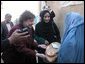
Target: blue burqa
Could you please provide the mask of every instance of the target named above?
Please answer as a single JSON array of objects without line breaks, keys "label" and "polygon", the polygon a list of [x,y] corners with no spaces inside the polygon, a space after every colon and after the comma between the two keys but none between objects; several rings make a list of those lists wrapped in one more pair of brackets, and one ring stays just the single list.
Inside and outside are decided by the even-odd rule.
[{"label": "blue burqa", "polygon": [[81,15],[80,17],[80,14],[73,12],[71,12],[67,14],[65,20],[65,28],[64,35],[61,41],[61,45],[58,56],[58,63],[84,63],[84,19]]}]

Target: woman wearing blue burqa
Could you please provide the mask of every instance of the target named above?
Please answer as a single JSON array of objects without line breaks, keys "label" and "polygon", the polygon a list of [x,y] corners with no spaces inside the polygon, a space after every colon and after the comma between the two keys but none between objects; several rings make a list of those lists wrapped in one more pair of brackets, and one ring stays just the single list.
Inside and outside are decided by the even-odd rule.
[{"label": "woman wearing blue burqa", "polygon": [[81,15],[80,17],[80,14],[73,12],[71,12],[66,15],[65,24],[65,28],[64,35],[61,41],[61,45],[58,56],[58,63],[84,63],[84,19]]}]

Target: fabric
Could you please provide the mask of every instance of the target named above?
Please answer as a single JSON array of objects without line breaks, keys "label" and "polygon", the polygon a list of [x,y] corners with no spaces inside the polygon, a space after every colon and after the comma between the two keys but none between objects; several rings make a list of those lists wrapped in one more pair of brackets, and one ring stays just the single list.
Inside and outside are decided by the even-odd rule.
[{"label": "fabric", "polygon": [[80,16],[80,14],[73,12],[71,12],[66,15],[65,24],[65,32],[63,37],[61,41],[61,45],[60,50],[58,56],[58,63],[83,63],[84,61],[84,27],[83,23],[84,25],[84,20],[82,16]]}]

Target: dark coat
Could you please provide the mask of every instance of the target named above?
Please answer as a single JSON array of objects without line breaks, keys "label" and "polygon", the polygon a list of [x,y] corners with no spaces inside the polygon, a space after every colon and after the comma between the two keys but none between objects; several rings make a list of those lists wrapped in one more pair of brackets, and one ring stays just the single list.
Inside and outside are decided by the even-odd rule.
[{"label": "dark coat", "polygon": [[[45,11],[41,11],[40,15],[41,19],[41,23],[40,21],[37,25],[36,23],[35,31],[35,35],[44,39],[44,40],[48,40],[50,42],[48,43],[56,42],[60,42],[60,34],[59,30],[56,25],[52,20],[53,16],[51,16],[52,14],[47,10],[43,10]],[[51,14],[50,15],[50,19],[48,23],[45,23],[44,20],[44,15],[47,13]],[[43,41],[43,40],[42,39],[42,41]]]},{"label": "dark coat", "polygon": [[[30,29],[30,32],[29,32],[31,36],[31,37],[28,38],[23,40],[18,41],[16,41],[21,43],[16,45],[11,45],[10,48],[5,51],[4,51],[2,56],[3,60],[7,63],[36,63],[36,58],[34,49],[35,50],[37,46],[37,42],[36,44],[32,38],[33,30],[34,29]],[[15,25],[17,26],[14,26],[10,32],[10,34],[8,35],[10,35],[17,29],[21,29],[20,25]]]},{"label": "dark coat", "polygon": [[[8,30],[6,24],[6,22],[4,20],[1,24],[2,31],[1,38],[3,40],[7,38],[8,34]],[[13,27],[14,26],[12,22],[10,22],[11,27]]]},{"label": "dark coat", "polygon": [[55,23],[53,22],[46,23],[44,22],[40,22],[36,25],[35,30],[35,34],[36,36],[44,38],[44,39],[49,41],[50,43],[55,42],[60,42],[60,33]]}]

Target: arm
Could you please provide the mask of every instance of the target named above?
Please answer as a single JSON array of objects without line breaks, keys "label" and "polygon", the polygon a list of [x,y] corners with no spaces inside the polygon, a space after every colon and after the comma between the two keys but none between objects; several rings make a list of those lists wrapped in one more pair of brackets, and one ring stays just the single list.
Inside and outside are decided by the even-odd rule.
[{"label": "arm", "polygon": [[45,40],[44,38],[40,37],[40,29],[38,25],[36,25],[35,28],[35,36],[34,37],[36,41],[40,44],[44,44]]},{"label": "arm", "polygon": [[39,44],[44,44],[45,43],[45,39],[44,39],[40,37],[35,35],[35,39],[38,43]]},{"label": "arm", "polygon": [[3,40],[7,37],[6,36],[3,23],[1,23],[1,40]]},{"label": "arm", "polygon": [[4,39],[5,36],[3,32],[4,32],[3,29],[3,24],[1,27],[1,52],[4,52],[2,51],[7,50],[10,46],[12,42],[11,37],[11,36],[8,38]]},{"label": "arm", "polygon": [[9,38],[2,40],[1,41],[1,52],[2,52],[10,47],[10,45],[17,44],[19,44],[15,42],[18,40],[22,40],[28,37],[28,35],[24,36],[21,35],[24,35],[29,32],[19,33],[17,33],[17,30],[15,30]]},{"label": "arm", "polygon": [[8,48],[10,46],[9,41],[8,39],[4,39],[3,41],[3,30],[1,25],[1,52],[2,52]]},{"label": "arm", "polygon": [[35,39],[34,42],[32,42],[31,46],[32,44],[31,49],[33,50],[37,49],[38,45],[38,44]]},{"label": "arm", "polygon": [[[26,55],[30,55],[34,56],[35,55],[35,51],[34,51],[37,46],[37,43],[33,42],[33,39],[29,36],[31,35],[25,35],[28,37],[24,38],[23,39],[20,35],[21,38],[18,39],[17,37],[17,41],[16,39],[15,44],[13,44],[16,50],[20,53],[22,53]],[[11,30],[9,35],[13,34],[11,33],[16,29],[13,29]],[[27,42],[28,40],[28,44]],[[27,31],[27,33],[28,33],[28,32]],[[20,33],[19,32],[19,34],[20,34]],[[29,48],[28,49],[28,47],[29,47]]]}]

